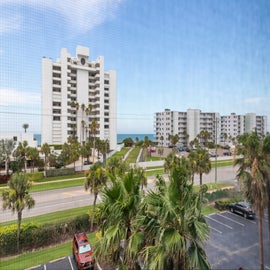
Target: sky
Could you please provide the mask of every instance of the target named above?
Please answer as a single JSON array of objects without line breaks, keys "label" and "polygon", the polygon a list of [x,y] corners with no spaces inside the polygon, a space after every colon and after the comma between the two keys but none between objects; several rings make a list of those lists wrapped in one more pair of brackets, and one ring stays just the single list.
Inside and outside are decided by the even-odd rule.
[{"label": "sky", "polygon": [[188,109],[199,109],[203,112],[217,112],[222,115],[254,113],[268,116],[268,131],[270,126],[270,0],[264,0],[129,0],[67,0],[63,1],[43,0],[0,0],[0,132],[23,132],[22,124],[29,123],[28,133],[41,133],[41,65],[42,57],[59,58],[61,49],[66,47],[71,55],[75,57],[76,45],[90,47],[90,59],[94,60],[102,55],[105,61],[105,70],[117,70],[117,133],[154,133],[154,114],[165,110],[184,111]]}]

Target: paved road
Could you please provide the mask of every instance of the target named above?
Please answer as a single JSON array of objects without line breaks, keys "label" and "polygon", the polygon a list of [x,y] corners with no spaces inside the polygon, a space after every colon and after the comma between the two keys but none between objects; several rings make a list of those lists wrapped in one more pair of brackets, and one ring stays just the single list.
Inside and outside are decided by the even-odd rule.
[{"label": "paved road", "polygon": [[[77,186],[79,187],[74,187],[62,189],[58,189],[49,191],[38,192],[32,193],[33,198],[35,199],[36,203],[34,208],[30,210],[23,210],[23,218],[28,217],[49,213],[57,211],[89,205],[93,203],[93,195],[88,192],[86,192],[82,186]],[[217,176],[218,182],[227,182],[233,184],[236,177],[236,169],[232,167],[222,167],[217,169]],[[2,206],[2,202],[0,202],[0,222],[3,222],[17,219],[17,216],[10,211],[9,210],[3,211]],[[207,175],[203,175],[203,183],[211,182],[215,182],[215,170],[213,170]],[[150,177],[148,183],[149,181],[149,188],[154,182],[154,177]],[[195,176],[195,184],[199,184],[199,176]]]}]

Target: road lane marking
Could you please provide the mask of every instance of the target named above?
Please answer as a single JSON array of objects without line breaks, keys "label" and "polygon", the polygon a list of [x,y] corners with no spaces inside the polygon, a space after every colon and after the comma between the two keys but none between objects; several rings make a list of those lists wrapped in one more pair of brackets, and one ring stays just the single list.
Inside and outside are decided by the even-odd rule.
[{"label": "road lane marking", "polygon": [[217,215],[222,217],[233,222],[242,226],[244,227],[246,226],[242,223],[236,221],[230,218],[217,213]]},{"label": "road lane marking", "polygon": [[230,229],[234,229],[232,227],[228,225],[218,221],[208,216],[205,217],[213,221],[226,227]]},{"label": "road lane marking", "polygon": [[222,232],[210,226],[209,227],[209,228],[221,234],[222,234]]},{"label": "road lane marking", "polygon": [[69,257],[68,255],[69,262],[72,270],[74,270],[73,265],[71,261],[70,255]]}]

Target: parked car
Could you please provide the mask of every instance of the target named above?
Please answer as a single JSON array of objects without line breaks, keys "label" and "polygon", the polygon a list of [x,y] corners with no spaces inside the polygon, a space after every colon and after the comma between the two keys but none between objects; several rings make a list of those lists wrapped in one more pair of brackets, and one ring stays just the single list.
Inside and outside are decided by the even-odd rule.
[{"label": "parked car", "polygon": [[246,218],[253,218],[255,217],[255,213],[252,208],[252,205],[246,202],[237,202],[235,203],[231,203],[229,206],[229,210],[233,213],[237,213],[242,215]]},{"label": "parked car", "polygon": [[223,155],[226,156],[231,156],[232,154],[232,152],[230,151],[227,151],[223,152]]},{"label": "parked car", "polygon": [[95,260],[93,257],[93,251],[91,246],[85,233],[84,232],[80,232],[75,234],[74,235],[72,244],[73,256],[79,270],[90,269],[88,270],[93,270],[95,267]]}]

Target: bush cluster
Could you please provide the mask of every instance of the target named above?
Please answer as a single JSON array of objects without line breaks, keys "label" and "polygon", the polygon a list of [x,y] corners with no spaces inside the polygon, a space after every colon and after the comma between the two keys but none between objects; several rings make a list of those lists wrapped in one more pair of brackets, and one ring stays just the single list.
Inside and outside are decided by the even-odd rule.
[{"label": "bush cluster", "polygon": [[[76,217],[65,222],[56,222],[56,223],[40,225],[32,223],[26,224],[22,224],[21,229],[20,243],[21,251],[28,251],[47,246],[56,244],[69,238],[75,233],[79,231],[88,231],[90,227],[89,217],[87,213]],[[2,226],[0,229],[0,257],[15,254],[17,251],[17,225],[11,225],[9,226]]]},{"label": "bush cluster", "polygon": [[205,198],[208,202],[212,202],[218,199],[225,198],[240,198],[242,197],[241,193],[236,191],[233,189],[225,189],[221,190],[222,189],[215,191],[211,193],[207,193],[205,194]]},{"label": "bush cluster", "polygon": [[34,172],[30,173],[27,173],[27,175],[31,180],[32,181],[36,181],[40,180],[44,178],[44,173],[42,172]]},{"label": "bush cluster", "polygon": [[215,202],[215,206],[218,210],[223,211],[223,210],[227,210],[229,209],[229,205],[232,203],[241,201],[241,199],[232,198],[232,199],[225,200],[221,201],[223,200],[219,200]]},{"label": "bush cluster", "polygon": [[46,172],[46,177],[51,177],[60,176],[67,175],[71,175],[75,174],[75,169],[73,168],[63,168],[61,169],[51,169],[46,171],[45,174]]}]

